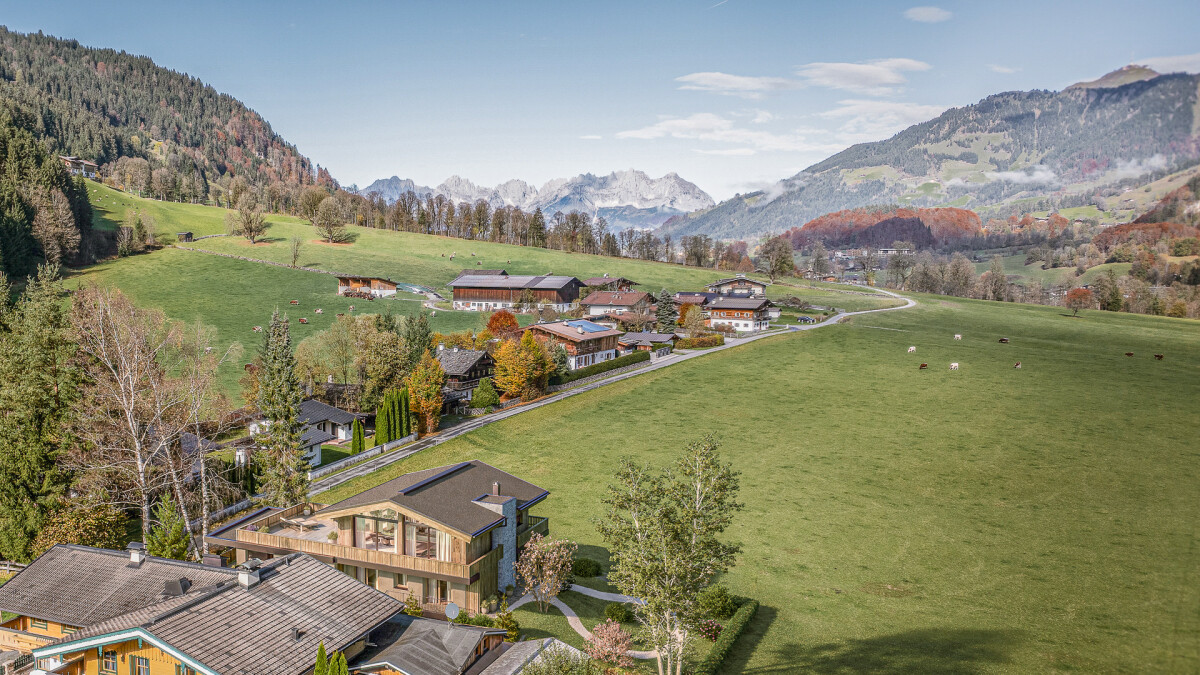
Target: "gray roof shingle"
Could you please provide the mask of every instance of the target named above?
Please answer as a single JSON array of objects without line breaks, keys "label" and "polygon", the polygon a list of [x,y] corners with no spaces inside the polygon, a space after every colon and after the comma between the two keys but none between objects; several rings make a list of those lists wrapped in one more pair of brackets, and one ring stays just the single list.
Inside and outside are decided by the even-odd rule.
[{"label": "gray roof shingle", "polygon": [[460,376],[467,374],[481,359],[488,355],[486,351],[449,348],[447,349],[439,349],[436,354],[440,365],[447,375]]},{"label": "gray roof shingle", "polygon": [[724,309],[757,310],[765,306],[769,307],[774,305],[770,301],[763,297],[749,298],[742,298],[723,296],[708,305],[706,308],[720,310]]},{"label": "gray roof shingle", "polygon": [[572,276],[544,275],[493,275],[463,274],[446,285],[452,288],[532,289],[541,290],[558,290],[574,284],[583,285],[578,279]]},{"label": "gray roof shingle", "polygon": [[305,424],[313,424],[323,421],[330,421],[342,425],[349,425],[356,419],[362,419],[363,415],[348,412],[314,399],[309,399],[300,403],[300,410],[299,421]]},{"label": "gray roof shingle", "polygon": [[430,620],[401,614],[396,616],[372,633],[371,640],[376,645],[357,658],[352,668],[389,665],[389,670],[398,670],[411,675],[457,675],[463,671],[479,643],[487,634],[504,634],[504,630]]}]

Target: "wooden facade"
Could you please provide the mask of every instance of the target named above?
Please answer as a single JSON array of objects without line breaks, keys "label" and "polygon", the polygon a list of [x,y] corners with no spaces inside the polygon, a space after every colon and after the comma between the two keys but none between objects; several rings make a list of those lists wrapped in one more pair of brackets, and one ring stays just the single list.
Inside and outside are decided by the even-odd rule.
[{"label": "wooden facade", "polygon": [[498,307],[512,307],[519,303],[526,292],[534,299],[535,304],[547,304],[551,305],[574,304],[579,299],[579,285],[555,290],[513,288],[453,288],[453,299],[455,303],[469,303],[493,305]]},{"label": "wooden facade", "polygon": [[745,297],[765,297],[766,283],[746,278],[743,274],[739,274],[733,278],[721,279],[707,286],[708,291],[724,296]]},{"label": "wooden facade", "polygon": [[371,277],[347,276],[338,276],[338,294],[354,296],[368,295],[376,297],[382,297],[395,295],[397,291],[397,284],[387,279]]}]

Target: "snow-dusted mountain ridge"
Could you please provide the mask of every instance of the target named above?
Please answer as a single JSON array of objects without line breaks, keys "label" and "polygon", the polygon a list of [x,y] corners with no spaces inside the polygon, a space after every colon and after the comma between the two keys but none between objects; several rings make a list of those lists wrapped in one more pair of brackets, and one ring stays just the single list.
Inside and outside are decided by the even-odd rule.
[{"label": "snow-dusted mountain ridge", "polygon": [[375,192],[390,203],[409,190],[421,195],[430,194],[441,195],[456,202],[474,202],[483,198],[494,208],[501,206],[515,206],[528,211],[540,208],[549,216],[556,211],[578,210],[599,217],[605,217],[613,228],[641,228],[656,227],[672,216],[712,207],[715,203],[711,197],[697,186],[672,172],[658,179],[651,178],[644,172],[631,169],[602,176],[587,174],[548,181],[539,189],[521,180],[510,180],[493,188],[478,186],[469,180],[456,175],[449,178],[435,188],[417,185],[412,180],[395,177],[378,180],[360,191],[364,195]]}]

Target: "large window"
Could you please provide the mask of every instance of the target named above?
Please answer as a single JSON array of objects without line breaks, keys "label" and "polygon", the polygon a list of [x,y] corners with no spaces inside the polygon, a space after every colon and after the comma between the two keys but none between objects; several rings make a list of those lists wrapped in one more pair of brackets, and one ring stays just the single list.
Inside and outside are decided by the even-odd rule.
[{"label": "large window", "polygon": [[412,556],[451,562],[451,537],[447,534],[420,522],[405,521],[405,553]]},{"label": "large window", "polygon": [[114,651],[103,651],[102,654],[100,672],[111,675],[115,675],[117,672],[117,653]]},{"label": "large window", "polygon": [[398,550],[396,545],[398,518],[396,513],[388,508],[355,517],[355,547],[394,553]]},{"label": "large window", "polygon": [[150,675],[150,665],[148,659],[144,657],[136,657],[131,657],[130,664],[130,675]]}]

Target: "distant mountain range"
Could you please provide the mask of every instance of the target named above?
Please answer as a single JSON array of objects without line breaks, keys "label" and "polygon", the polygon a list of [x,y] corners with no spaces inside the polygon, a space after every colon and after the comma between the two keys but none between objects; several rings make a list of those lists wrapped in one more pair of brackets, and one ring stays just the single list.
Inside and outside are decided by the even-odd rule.
[{"label": "distant mountain range", "polygon": [[548,216],[555,212],[576,210],[605,218],[613,229],[657,227],[672,217],[715,206],[714,200],[697,186],[674,173],[655,179],[640,171],[631,169],[602,176],[584,174],[573,177],[550,180],[539,189],[521,180],[510,180],[495,187],[478,186],[461,176],[452,176],[436,187],[417,185],[413,180],[396,177],[377,180],[358,192],[364,195],[376,193],[390,204],[408,190],[420,195],[441,195],[458,203],[484,200],[493,207],[514,206],[529,211],[539,208]]},{"label": "distant mountain range", "polygon": [[951,109],[934,119],[913,126],[884,141],[855,145],[780,182],[775,190],[736,196],[709,209],[670,219],[660,230],[671,235],[705,234],[724,239],[750,239],[772,232],[782,232],[833,211],[888,204],[906,207],[952,206],[973,209],[985,217],[1003,217],[1012,213],[1073,207],[1079,216],[1117,224],[1136,217],[1127,192],[1170,173],[1200,164],[1200,76],[1181,73],[1162,75],[1142,66],[1131,66],[1061,91],[1006,92],[985,98],[977,104]]}]

